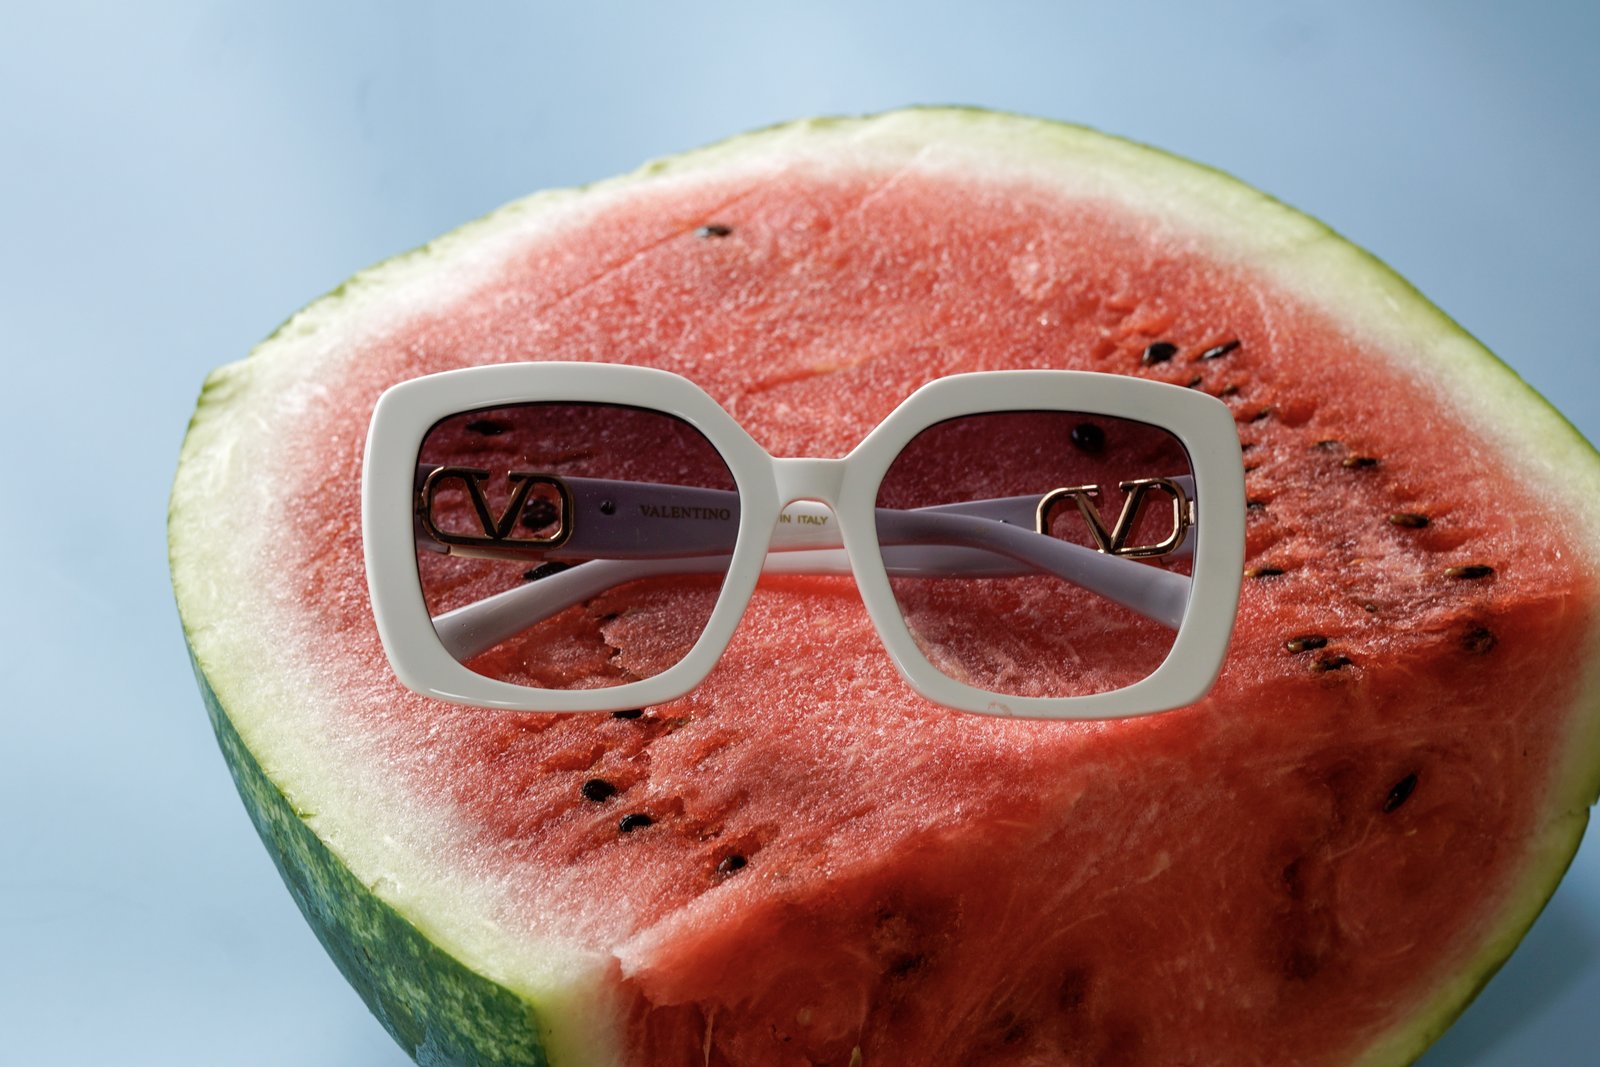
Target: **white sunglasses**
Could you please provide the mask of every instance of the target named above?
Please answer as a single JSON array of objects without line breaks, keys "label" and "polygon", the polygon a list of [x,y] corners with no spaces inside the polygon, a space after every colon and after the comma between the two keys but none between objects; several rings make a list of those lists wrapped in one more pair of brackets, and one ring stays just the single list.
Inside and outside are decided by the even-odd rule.
[{"label": "white sunglasses", "polygon": [[463,704],[548,712],[621,711],[685,696],[714,668],[762,575],[853,575],[868,614],[903,677],[922,696],[953,709],[1025,718],[1091,719],[1144,714],[1185,705],[1205,694],[1222,666],[1236,612],[1244,551],[1244,479],[1235,421],[1222,402],[1196,391],[1128,377],[1071,371],[1005,371],[947,376],[918,389],[844,458],[773,458],[709,395],[683,377],[650,368],[592,363],[517,363],[452,371],[404,382],[383,393],[372,416],[363,469],[363,525],[368,581],[380,637],[399,680],[419,693]]}]

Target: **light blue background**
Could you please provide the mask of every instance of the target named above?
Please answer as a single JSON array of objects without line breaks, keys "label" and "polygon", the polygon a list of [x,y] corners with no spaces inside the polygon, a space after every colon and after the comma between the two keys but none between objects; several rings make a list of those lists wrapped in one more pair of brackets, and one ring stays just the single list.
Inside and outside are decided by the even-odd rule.
[{"label": "light blue background", "polygon": [[[1596,175],[1600,173],[1600,6],[1591,3],[1093,4],[654,4],[571,4],[6,5],[0,15],[0,345],[6,487],[0,546],[10,569],[0,627],[4,731],[0,747],[0,1064],[398,1065],[407,1062],[339,976],[294,908],[238,803],[191,680],[167,581],[162,523],[177,449],[205,371],[239,357],[286,316],[351,273],[537,188],[587,182],[661,155],[787,118],[938,102],[970,103],[1086,122],[1220,166],[1321,218],[1391,263],[1556,402],[1592,440],[1600,436]],[[1521,950],[1424,1064],[1429,1067],[1594,1063],[1600,983],[1600,860],[1592,843]]]}]

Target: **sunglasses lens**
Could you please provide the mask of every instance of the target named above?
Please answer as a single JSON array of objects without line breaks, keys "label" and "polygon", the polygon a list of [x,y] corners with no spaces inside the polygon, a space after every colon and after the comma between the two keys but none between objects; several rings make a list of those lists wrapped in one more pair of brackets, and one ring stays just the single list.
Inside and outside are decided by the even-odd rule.
[{"label": "sunglasses lens", "polygon": [[885,565],[903,618],[926,658],[945,675],[971,686],[1003,695],[1060,698],[1122,689],[1152,674],[1166,658],[1176,638],[1175,630],[1073,580],[1087,556],[1100,573],[1116,571],[1115,588],[1145,588],[1153,581],[1185,590],[1168,575],[1189,575],[1192,482],[1189,457],[1177,438],[1165,429],[1130,420],[1080,412],[1020,411],[962,416],[931,426],[913,438],[889,468],[877,493],[877,529]]},{"label": "sunglasses lens", "polygon": [[534,688],[564,690],[615,686],[655,676],[679,662],[702,634],[721,590],[738,529],[740,510],[734,479],[720,455],[697,429],[672,415],[620,405],[540,402],[468,411],[434,424],[421,444],[416,473],[416,557],[422,591],[436,631],[453,656],[480,675]]}]

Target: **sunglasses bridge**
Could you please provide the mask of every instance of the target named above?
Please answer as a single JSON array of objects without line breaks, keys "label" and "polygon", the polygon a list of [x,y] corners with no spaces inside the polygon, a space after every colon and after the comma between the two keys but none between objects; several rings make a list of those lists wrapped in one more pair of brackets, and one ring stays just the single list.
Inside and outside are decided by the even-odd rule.
[{"label": "sunglasses bridge", "polygon": [[792,457],[788,458],[775,458],[772,465],[779,499],[786,504],[801,500],[812,501],[828,505],[830,509],[835,509],[848,462],[841,458]]}]

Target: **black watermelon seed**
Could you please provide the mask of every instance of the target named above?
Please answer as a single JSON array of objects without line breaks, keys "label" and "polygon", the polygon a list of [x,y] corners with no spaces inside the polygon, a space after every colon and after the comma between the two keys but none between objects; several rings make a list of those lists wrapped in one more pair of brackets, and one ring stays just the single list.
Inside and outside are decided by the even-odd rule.
[{"label": "black watermelon seed", "polygon": [[1092,423],[1080,423],[1071,430],[1071,440],[1074,445],[1081,450],[1088,453],[1098,453],[1104,450],[1106,442],[1105,432],[1099,425]]},{"label": "black watermelon seed", "polygon": [[913,953],[905,953],[900,955],[889,964],[887,972],[890,977],[901,978],[914,973],[922,968],[926,961],[922,955]]},{"label": "black watermelon seed", "polygon": [[1265,501],[1260,499],[1249,499],[1246,504],[1247,510],[1264,510],[1267,505]]},{"label": "black watermelon seed", "polygon": [[716,868],[717,874],[728,875],[745,867],[748,861],[744,856],[735,853],[725,856],[718,864]]},{"label": "black watermelon seed", "polygon": [[598,778],[593,778],[584,782],[580,790],[585,799],[595,802],[602,802],[615,795],[618,791],[615,785],[604,779]]},{"label": "black watermelon seed", "polygon": [[1370,613],[1377,613],[1380,609],[1376,603],[1372,602],[1368,602],[1363,605],[1364,610]]},{"label": "black watermelon seed", "polygon": [[1327,637],[1319,634],[1307,634],[1289,638],[1285,643],[1285,648],[1291,653],[1300,653],[1320,649],[1326,646],[1328,642]]},{"label": "black watermelon seed", "polygon": [[466,424],[466,429],[472,433],[485,436],[495,436],[505,433],[509,428],[506,424],[492,419],[483,418],[472,420]]},{"label": "black watermelon seed", "polygon": [[1237,395],[1240,391],[1240,386],[1237,384],[1229,384],[1220,391],[1219,396],[1224,397],[1229,397]]},{"label": "black watermelon seed", "polygon": [[1313,447],[1324,450],[1331,450],[1341,446],[1342,442],[1336,439],[1324,439],[1316,442]]},{"label": "black watermelon seed", "polygon": [[531,582],[541,580],[568,569],[571,565],[567,563],[556,561],[547,561],[532,569],[525,571],[522,577],[525,582]]},{"label": "black watermelon seed", "polygon": [[1056,1002],[1063,1011],[1074,1012],[1083,1007],[1091,987],[1091,973],[1085,968],[1071,968],[1062,975],[1057,988]]},{"label": "black watermelon seed", "polygon": [[611,716],[615,719],[631,720],[640,718],[643,714],[643,709],[627,709],[614,711]]},{"label": "black watermelon seed", "polygon": [[622,817],[618,823],[618,830],[622,833],[630,833],[636,830],[649,827],[653,821],[650,816],[644,813],[630,813]]},{"label": "black watermelon seed", "polygon": [[1418,777],[1416,773],[1411,773],[1402,778],[1392,787],[1382,805],[1382,810],[1385,814],[1393,812],[1405,803],[1413,793],[1418,783]]},{"label": "black watermelon seed", "polygon": [[1312,672],[1321,673],[1339,670],[1346,666],[1351,665],[1352,661],[1342,654],[1335,652],[1325,652],[1316,657],[1311,666]]},{"label": "black watermelon seed", "polygon": [[1167,341],[1158,341],[1149,345],[1144,351],[1141,358],[1141,365],[1148,366],[1170,361],[1178,350],[1177,346]]},{"label": "black watermelon seed", "polygon": [[1480,564],[1452,566],[1445,571],[1445,576],[1452,579],[1471,580],[1482,579],[1494,575],[1494,568],[1488,565]]},{"label": "black watermelon seed", "polygon": [[1227,355],[1240,347],[1241,343],[1237,338],[1203,351],[1198,359],[1202,361],[1217,359]]},{"label": "black watermelon seed", "polygon": [[1342,467],[1349,469],[1369,469],[1377,466],[1380,462],[1378,458],[1369,456],[1349,456],[1342,461]]},{"label": "black watermelon seed", "polygon": [[1388,522],[1398,527],[1415,529],[1427,527],[1431,521],[1425,514],[1406,512],[1399,512],[1389,515]]},{"label": "black watermelon seed", "polygon": [[1244,573],[1245,577],[1252,578],[1262,578],[1278,576],[1286,572],[1281,568],[1270,566],[1262,566],[1246,569]]},{"label": "black watermelon seed", "polygon": [[1470,629],[1461,636],[1461,645],[1467,652],[1480,655],[1491,651],[1498,643],[1497,637],[1486,627],[1478,626]]},{"label": "black watermelon seed", "polygon": [[1192,389],[1197,388],[1203,384],[1204,379],[1201,375],[1196,375],[1191,378],[1187,384],[1187,387]]},{"label": "black watermelon seed", "polygon": [[537,530],[548,526],[558,521],[560,513],[556,504],[548,499],[537,498],[528,501],[524,507],[521,518],[522,525],[530,529]]},{"label": "black watermelon seed", "polygon": [[723,224],[705,224],[695,230],[695,235],[701,239],[729,237],[733,231],[731,227]]},{"label": "black watermelon seed", "polygon": [[1272,406],[1268,405],[1261,409],[1252,416],[1249,421],[1253,423],[1262,421],[1272,416],[1274,410]]}]

